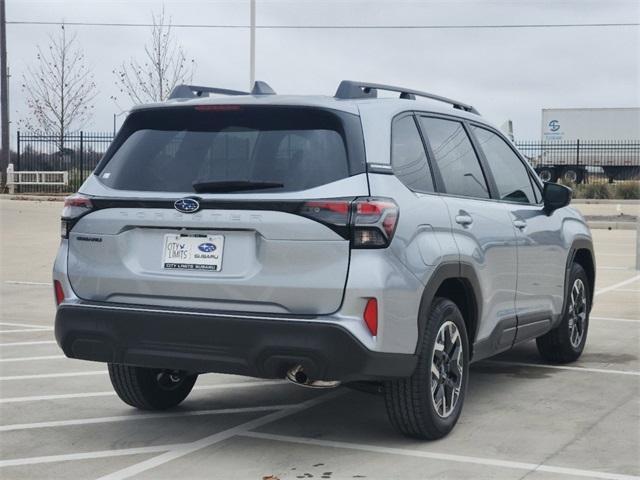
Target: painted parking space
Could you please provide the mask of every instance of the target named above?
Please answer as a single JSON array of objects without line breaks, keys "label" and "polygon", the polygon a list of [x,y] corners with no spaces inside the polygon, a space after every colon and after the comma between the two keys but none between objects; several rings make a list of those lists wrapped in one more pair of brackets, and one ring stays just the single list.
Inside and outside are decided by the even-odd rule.
[{"label": "painted parking space", "polygon": [[[437,442],[421,442],[402,437],[388,424],[383,397],[342,388],[329,391],[306,390],[286,383],[224,375],[202,375],[191,395],[179,408],[157,415],[132,409],[120,401],[113,392],[104,365],[65,359],[53,341],[52,327],[54,308],[49,282],[50,253],[56,251],[57,218],[50,220],[41,210],[56,217],[60,206],[22,201],[20,215],[11,214],[4,217],[18,231],[35,222],[51,242],[29,243],[3,264],[0,286],[3,302],[0,317],[0,477],[9,479],[32,478],[127,478],[150,479],[189,478],[259,479],[271,475],[281,480],[304,478],[400,478],[404,479],[447,478],[527,479],[586,478],[621,479],[640,478],[640,421],[637,403],[640,393],[640,292],[640,278],[634,269],[635,231],[597,231],[594,235],[598,257],[597,293],[586,350],[579,361],[567,367],[546,365],[539,359],[533,342],[472,367],[468,397],[459,424],[450,436]],[[45,258],[25,271],[27,253]],[[3,214],[15,207],[0,199]]]}]

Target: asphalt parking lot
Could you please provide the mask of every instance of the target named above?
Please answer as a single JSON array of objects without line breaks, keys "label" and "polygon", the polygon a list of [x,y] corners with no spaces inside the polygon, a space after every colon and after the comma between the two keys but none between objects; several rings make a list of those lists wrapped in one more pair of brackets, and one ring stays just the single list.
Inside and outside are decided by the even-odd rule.
[{"label": "asphalt parking lot", "polygon": [[158,414],[139,412],[122,403],[112,391],[105,365],[66,359],[53,340],[54,304],[49,272],[58,244],[60,204],[0,200],[1,226],[0,313],[0,479],[57,478],[216,479],[311,478],[350,479],[554,479],[559,478],[640,479],[640,272],[635,270],[635,230],[594,230],[598,270],[595,301],[586,349],[580,361],[567,367],[542,365],[532,342],[472,368],[469,390],[461,420],[451,435],[437,442],[421,442],[402,437],[389,425],[381,397],[344,389],[313,391],[285,383],[222,375],[201,375],[192,394],[178,409]]}]

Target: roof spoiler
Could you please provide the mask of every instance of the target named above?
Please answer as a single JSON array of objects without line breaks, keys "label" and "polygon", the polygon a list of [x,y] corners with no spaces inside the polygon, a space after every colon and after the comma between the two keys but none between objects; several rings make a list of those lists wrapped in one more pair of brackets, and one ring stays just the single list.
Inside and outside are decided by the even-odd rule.
[{"label": "roof spoiler", "polygon": [[415,100],[416,96],[422,97],[450,104],[453,108],[465,111],[479,115],[479,113],[473,106],[451,99],[426,92],[395,86],[374,83],[342,80],[336,92],[335,97],[341,99],[352,99],[377,98],[377,91],[380,90],[400,93],[400,98],[411,100]]},{"label": "roof spoiler", "polygon": [[271,95],[276,93],[266,82],[260,81],[255,81],[253,89],[249,92],[223,88],[189,85],[181,84],[174,87],[169,95],[168,99],[176,99],[180,98],[185,99],[203,97],[208,97],[210,93],[222,95],[228,95],[232,96],[241,95]]}]

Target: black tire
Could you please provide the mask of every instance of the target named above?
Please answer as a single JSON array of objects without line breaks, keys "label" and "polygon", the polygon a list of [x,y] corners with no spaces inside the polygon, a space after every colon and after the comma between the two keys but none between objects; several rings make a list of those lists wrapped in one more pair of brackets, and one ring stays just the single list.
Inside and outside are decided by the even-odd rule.
[{"label": "black tire", "polygon": [[192,389],[197,378],[197,374],[191,374],[163,369],[156,369],[114,364],[109,364],[108,369],[111,382],[115,391],[122,401],[134,407],[144,410],[162,410],[174,407],[181,403],[188,395]]},{"label": "black tire", "polygon": [[[384,386],[386,407],[389,418],[394,427],[405,435],[417,438],[432,440],[446,436],[454,427],[460,415],[464,401],[469,373],[468,339],[464,320],[456,304],[445,298],[435,298],[430,309],[420,348],[417,367],[411,377],[385,382]],[[436,411],[436,401],[432,396],[432,381],[435,381],[435,392],[439,391],[440,383],[432,378],[432,363],[436,355],[435,348],[436,340],[441,328],[449,328],[448,322],[452,322],[458,330],[462,351],[460,356],[450,355],[461,359],[462,364],[459,394],[449,415],[444,417]],[[446,387],[442,385],[443,393]]]},{"label": "black tire", "polygon": [[556,182],[557,178],[557,175],[555,169],[551,167],[542,167],[537,169],[537,172],[540,179],[544,182]]},{"label": "black tire", "polygon": [[573,185],[582,183],[583,179],[583,172],[581,169],[573,167],[568,167],[563,170],[562,175],[562,179],[564,183],[575,184]]},{"label": "black tire", "polygon": [[[568,363],[576,361],[582,353],[586,342],[588,329],[591,295],[590,286],[586,272],[580,264],[574,263],[571,269],[569,280],[568,296],[565,300],[566,305],[562,320],[558,326],[544,335],[536,339],[537,347],[540,354],[547,361],[554,363]],[[585,301],[579,300],[577,304],[572,301],[572,294],[574,298],[579,294],[573,290],[580,287],[580,283],[584,289],[580,295]],[[580,330],[579,342],[576,336],[576,329]],[[584,312],[584,318],[580,314]]]}]

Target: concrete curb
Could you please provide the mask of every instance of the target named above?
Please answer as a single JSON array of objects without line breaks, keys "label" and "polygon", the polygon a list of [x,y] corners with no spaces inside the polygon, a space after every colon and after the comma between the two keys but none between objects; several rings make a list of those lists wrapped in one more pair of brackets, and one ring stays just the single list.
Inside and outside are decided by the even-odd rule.
[{"label": "concrete curb", "polygon": [[596,204],[610,204],[633,205],[640,205],[640,200],[636,199],[572,199],[571,205]]},{"label": "concrete curb", "polygon": [[591,229],[621,230],[637,230],[637,222],[629,221],[623,222],[601,221],[588,221],[587,223]]},{"label": "concrete curb", "polygon": [[63,201],[68,195],[38,195],[4,194],[0,194],[0,200],[11,200],[34,201]]}]

